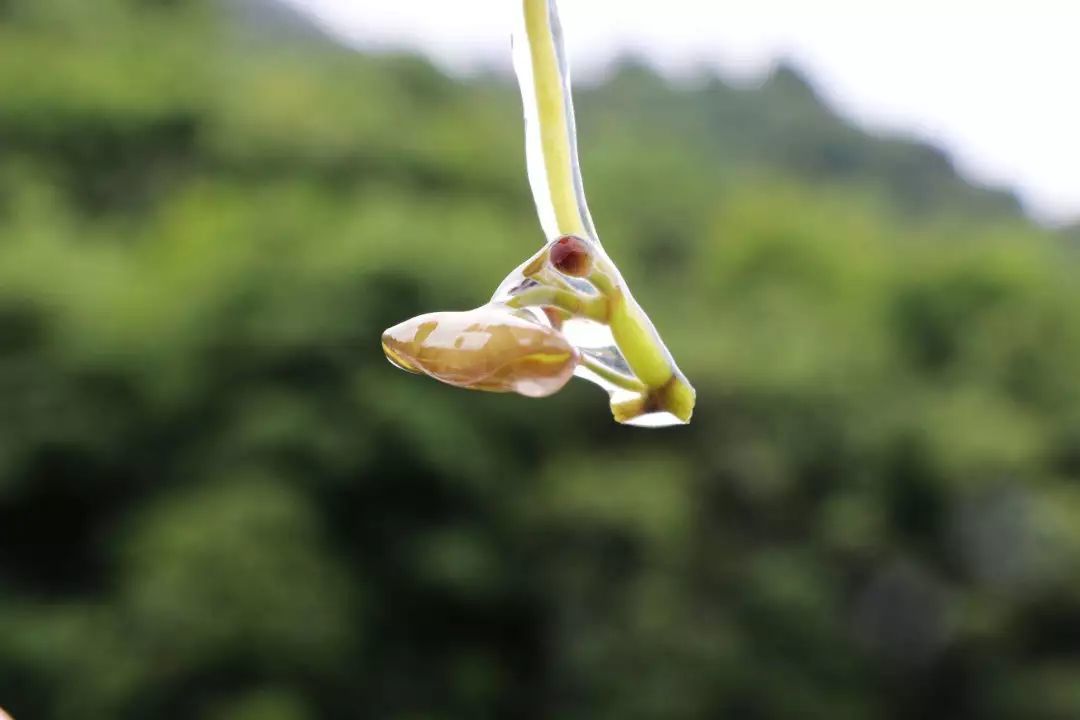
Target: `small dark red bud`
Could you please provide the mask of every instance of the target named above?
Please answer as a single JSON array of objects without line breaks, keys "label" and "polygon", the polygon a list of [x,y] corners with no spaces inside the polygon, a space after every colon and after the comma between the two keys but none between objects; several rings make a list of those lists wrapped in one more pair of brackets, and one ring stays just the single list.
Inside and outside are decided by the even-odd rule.
[{"label": "small dark red bud", "polygon": [[584,240],[576,236],[568,235],[560,238],[554,242],[551,248],[549,257],[553,267],[563,274],[575,277],[583,277],[588,274],[591,268],[591,260],[588,248]]}]

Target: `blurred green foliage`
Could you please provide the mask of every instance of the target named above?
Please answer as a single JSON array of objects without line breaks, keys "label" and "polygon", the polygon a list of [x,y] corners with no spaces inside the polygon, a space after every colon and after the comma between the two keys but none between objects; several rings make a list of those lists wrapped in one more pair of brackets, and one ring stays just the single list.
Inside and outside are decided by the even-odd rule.
[{"label": "blurred green foliage", "polygon": [[21,720],[206,718],[212,720],[603,718],[1074,718],[1080,716],[1080,298],[1074,243],[1029,224],[1008,195],[968,187],[935,149],[866,136],[838,121],[794,71],[781,69],[760,89],[733,89],[714,79],[675,88],[633,62],[578,96],[583,159],[595,216],[608,246],[700,393],[693,425],[670,432],[635,431],[612,424],[603,394],[583,382],[544,402],[458,391],[391,369],[378,347],[381,329],[422,311],[475,307],[541,240],[525,179],[519,102],[509,78],[448,79],[417,58],[350,54],[271,6],[141,0],[0,0],[0,703]]}]

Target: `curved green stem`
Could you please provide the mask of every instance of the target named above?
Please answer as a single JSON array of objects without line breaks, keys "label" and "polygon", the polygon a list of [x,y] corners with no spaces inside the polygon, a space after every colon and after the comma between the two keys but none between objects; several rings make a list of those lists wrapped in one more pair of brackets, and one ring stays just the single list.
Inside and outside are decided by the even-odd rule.
[{"label": "curved green stem", "polygon": [[570,290],[541,285],[518,293],[505,302],[513,308],[552,306],[565,310],[573,315],[583,317],[600,322],[605,322],[607,313],[607,303],[603,297],[589,298]]},{"label": "curved green stem", "polygon": [[[514,37],[514,59],[525,109],[527,154],[529,178],[543,229],[550,242],[563,235],[576,235],[588,241],[596,268],[590,279],[602,294],[605,307],[604,319],[625,361],[645,389],[638,415],[654,412],[669,412],[684,423],[690,421],[696,393],[677,366],[648,317],[634,299],[619,272],[602,248],[587,207],[578,159],[575,122],[569,74],[556,0],[517,0],[522,3],[519,24]],[[536,298],[550,297],[554,301],[517,300],[521,303],[554,305],[580,315],[574,307],[573,291],[567,297],[549,289],[550,295],[536,293]],[[632,421],[636,417],[627,407],[620,411],[612,408],[620,422]]]},{"label": "curved green stem", "polygon": [[568,69],[555,0],[522,0],[522,13],[514,40],[514,57],[520,81],[526,116],[528,170],[534,196],[548,240],[571,233],[596,241],[595,234],[586,204],[577,155],[575,122]]},{"label": "curved green stem", "polygon": [[580,355],[582,365],[599,377],[615,386],[638,394],[645,393],[648,388],[636,378],[614,371],[585,352]]}]

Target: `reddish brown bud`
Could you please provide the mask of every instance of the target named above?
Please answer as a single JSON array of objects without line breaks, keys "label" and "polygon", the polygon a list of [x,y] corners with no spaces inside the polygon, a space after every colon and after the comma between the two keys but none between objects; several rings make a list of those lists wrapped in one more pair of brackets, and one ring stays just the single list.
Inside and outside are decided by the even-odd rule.
[{"label": "reddish brown bud", "polygon": [[560,238],[552,244],[549,255],[553,268],[566,275],[576,277],[585,277],[591,269],[591,259],[588,248],[584,240],[576,236],[568,235]]}]

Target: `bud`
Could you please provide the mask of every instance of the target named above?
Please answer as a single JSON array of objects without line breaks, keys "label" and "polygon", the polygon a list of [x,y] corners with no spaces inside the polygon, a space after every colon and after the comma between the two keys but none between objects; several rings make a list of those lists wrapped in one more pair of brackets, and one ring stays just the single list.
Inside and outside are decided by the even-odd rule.
[{"label": "bud", "polygon": [[585,277],[591,269],[592,262],[586,242],[577,236],[568,235],[560,238],[551,244],[549,255],[552,266],[560,272],[566,275],[576,277]]},{"label": "bud", "polygon": [[421,315],[387,330],[382,337],[383,350],[391,363],[406,371],[425,374],[447,384],[468,389],[496,392],[513,392],[530,397],[545,397],[557,392],[571,379],[579,359],[576,349],[556,330],[499,304],[491,304],[466,312],[440,312]]}]

